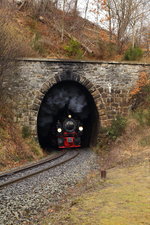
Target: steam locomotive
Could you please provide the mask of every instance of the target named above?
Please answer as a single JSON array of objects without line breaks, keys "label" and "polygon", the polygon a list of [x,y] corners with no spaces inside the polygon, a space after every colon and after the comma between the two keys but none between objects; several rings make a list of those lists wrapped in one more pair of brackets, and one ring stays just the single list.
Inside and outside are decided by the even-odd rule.
[{"label": "steam locomotive", "polygon": [[83,127],[80,121],[73,119],[71,115],[69,113],[68,117],[60,121],[60,119],[57,123],[57,140],[58,148],[62,149],[65,148],[74,148],[81,147],[81,137],[83,133]]}]

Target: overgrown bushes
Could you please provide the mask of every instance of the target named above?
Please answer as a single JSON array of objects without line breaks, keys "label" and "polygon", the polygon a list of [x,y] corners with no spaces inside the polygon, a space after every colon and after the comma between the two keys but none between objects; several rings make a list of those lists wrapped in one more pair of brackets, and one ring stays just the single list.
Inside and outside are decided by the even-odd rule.
[{"label": "overgrown bushes", "polygon": [[127,124],[127,120],[126,118],[121,116],[117,116],[115,120],[113,120],[111,125],[107,130],[108,135],[110,139],[114,140],[118,137],[122,135],[124,131]]},{"label": "overgrown bushes", "polygon": [[143,55],[143,53],[142,49],[138,47],[133,47],[135,48],[132,47],[130,48],[126,51],[124,55],[124,59],[129,61],[133,61],[141,59]]},{"label": "overgrown bushes", "polygon": [[22,137],[25,139],[30,137],[31,136],[31,132],[29,127],[27,126],[23,126],[22,129]]},{"label": "overgrown bushes", "polygon": [[68,44],[69,45],[64,46],[64,50],[66,51],[67,56],[79,59],[81,59],[83,55],[83,51],[79,42],[73,39],[71,39]]},{"label": "overgrown bushes", "polygon": [[99,40],[98,43],[98,50],[96,54],[98,58],[104,60],[102,59],[107,59],[112,58],[117,55],[117,47],[115,43],[103,41],[104,40]]},{"label": "overgrown bushes", "polygon": [[135,106],[133,112],[133,117],[138,121],[141,126],[150,126],[150,85],[147,84],[147,85],[141,88],[140,92],[135,95],[134,98],[135,102]]},{"label": "overgrown bushes", "polygon": [[101,128],[100,133],[101,131],[100,136],[100,138],[101,136],[100,141],[98,146],[98,150],[100,148],[102,150],[107,150],[111,143],[117,139],[117,138],[123,134],[127,125],[127,118],[123,117],[120,115],[119,115],[112,121],[111,126],[105,128]]},{"label": "overgrown bushes", "polygon": [[141,126],[150,126],[150,80],[147,73],[143,72],[141,72],[140,77],[138,81],[136,86],[135,87],[131,92],[131,101],[133,113],[132,114],[133,116],[138,122]]},{"label": "overgrown bushes", "polygon": [[150,135],[143,137],[139,142],[139,144],[143,147],[150,146]]},{"label": "overgrown bushes", "polygon": [[146,126],[144,125],[149,126],[150,126],[150,107],[146,109],[140,109],[136,110],[133,114],[133,116],[138,122],[141,126]]}]

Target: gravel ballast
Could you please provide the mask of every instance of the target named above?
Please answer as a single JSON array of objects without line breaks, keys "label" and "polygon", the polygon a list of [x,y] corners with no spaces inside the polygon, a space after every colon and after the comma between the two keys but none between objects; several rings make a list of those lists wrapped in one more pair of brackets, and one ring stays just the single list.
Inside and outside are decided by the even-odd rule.
[{"label": "gravel ballast", "polygon": [[[73,186],[84,179],[91,171],[99,169],[99,165],[97,162],[97,155],[89,149],[81,149],[80,153],[77,157],[66,163],[62,165],[29,178],[19,183],[13,184],[0,190],[0,225],[25,224],[34,224],[33,218],[37,215],[46,210],[48,206],[53,204],[60,200],[63,196],[67,194],[67,189]],[[71,150],[69,154],[71,155]]]}]

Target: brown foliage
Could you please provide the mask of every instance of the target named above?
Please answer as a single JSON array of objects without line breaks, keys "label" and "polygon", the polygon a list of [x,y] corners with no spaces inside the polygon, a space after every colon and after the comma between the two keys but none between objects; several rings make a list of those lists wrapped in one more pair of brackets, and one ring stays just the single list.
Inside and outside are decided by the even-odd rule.
[{"label": "brown foliage", "polygon": [[141,91],[142,87],[143,87],[150,84],[150,79],[149,81],[147,73],[143,71],[143,72],[140,73],[139,79],[136,84],[134,88],[131,90],[130,95],[132,96],[137,94]]},{"label": "brown foliage", "polygon": [[117,53],[117,47],[115,43],[111,42],[107,42],[101,39],[102,40],[99,40],[97,44],[98,46],[97,51],[95,53],[98,59],[103,60],[107,59],[111,59],[115,57]]},{"label": "brown foliage", "polygon": [[1,107],[2,105],[0,112],[0,171],[9,168],[18,166],[32,160],[38,159],[44,156],[44,155],[42,151],[38,145],[31,137],[25,140],[23,139],[21,130],[19,126],[15,123],[13,121],[13,114],[11,105],[7,105],[6,103],[1,100]]},{"label": "brown foliage", "polygon": [[135,110],[140,107],[140,108],[147,107],[145,108],[149,107],[149,101],[150,85],[150,80],[147,73],[143,71],[143,72],[140,73],[140,75],[139,79],[136,84],[134,88],[131,90],[130,95],[131,109],[134,110]]},{"label": "brown foliage", "polygon": [[17,68],[16,59],[17,58],[24,56],[24,57],[27,56],[27,52],[28,52],[30,48],[25,45],[22,37],[19,33],[17,27],[14,27],[14,18],[16,13],[15,9],[10,11],[11,10],[7,8],[9,7],[1,7],[0,12],[0,89],[1,97],[7,96],[7,92],[14,82],[12,81],[17,79],[15,72]]}]

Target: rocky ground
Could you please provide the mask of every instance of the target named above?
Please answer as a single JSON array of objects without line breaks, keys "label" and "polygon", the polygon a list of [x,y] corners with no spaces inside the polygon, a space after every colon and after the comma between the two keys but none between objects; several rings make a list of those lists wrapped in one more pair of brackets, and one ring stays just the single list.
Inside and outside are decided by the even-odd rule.
[{"label": "rocky ground", "polygon": [[43,214],[47,214],[49,208],[57,203],[67,195],[68,189],[81,182],[89,174],[93,171],[99,170],[99,165],[97,162],[97,155],[89,149],[82,149],[79,155],[74,159],[70,161],[63,165],[57,167],[33,177],[29,178],[22,182],[7,187],[0,190],[0,225],[23,224],[34,224],[38,222],[41,218]]}]

